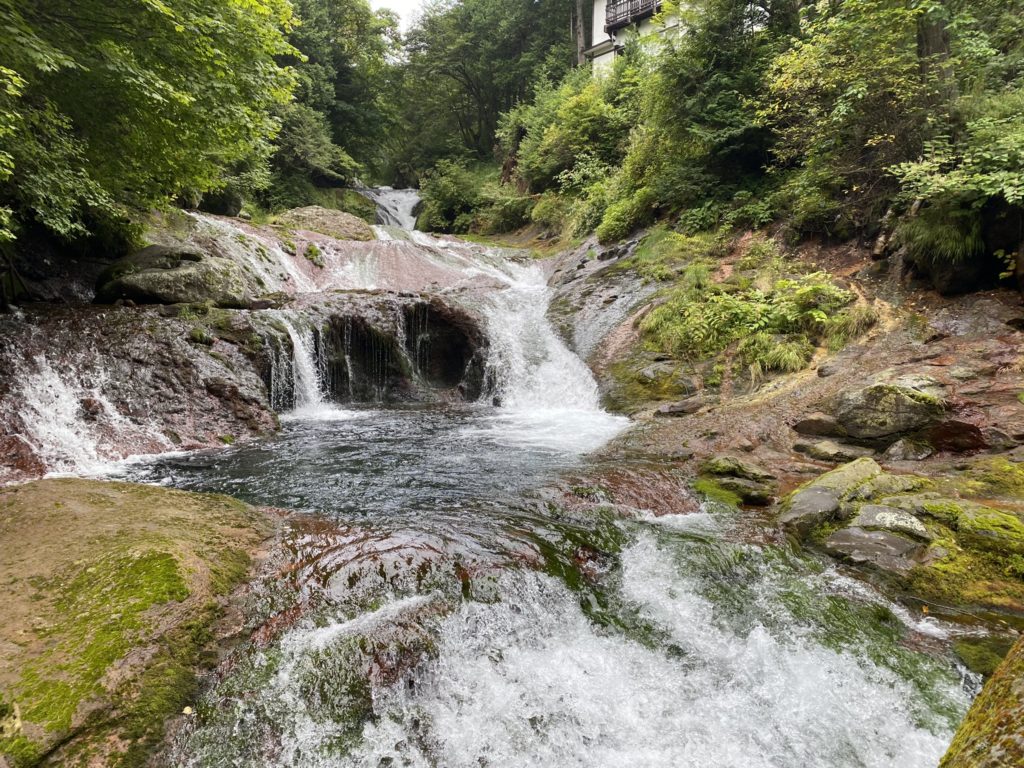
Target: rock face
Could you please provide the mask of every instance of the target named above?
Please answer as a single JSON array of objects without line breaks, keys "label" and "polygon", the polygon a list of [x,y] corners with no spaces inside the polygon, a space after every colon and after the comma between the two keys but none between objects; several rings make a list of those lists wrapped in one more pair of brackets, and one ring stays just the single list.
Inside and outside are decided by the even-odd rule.
[{"label": "rock face", "polygon": [[219,307],[244,307],[254,300],[261,290],[239,264],[228,258],[207,254],[195,247],[186,245],[176,246],[151,245],[112,265],[101,274],[97,281],[96,302],[109,304],[119,300],[129,300],[142,304],[209,303]]},{"label": "rock face", "polygon": [[780,525],[786,530],[801,536],[807,535],[815,528],[834,519],[840,511],[840,497],[833,489],[812,486],[796,492],[788,501],[779,518]]},{"label": "rock face", "polygon": [[203,657],[206,634],[223,612],[225,597],[247,577],[251,557],[277,526],[273,518],[231,498],[145,486],[74,479],[51,479],[0,489],[0,579],[5,584],[4,617],[0,624],[0,765],[121,765],[129,753],[136,759],[162,737],[165,719],[181,712],[195,688],[195,670]]},{"label": "rock face", "polygon": [[338,240],[370,241],[374,239],[373,230],[365,221],[351,214],[341,211],[314,206],[308,206],[287,211],[275,217],[275,223],[285,227],[319,233]]},{"label": "rock face", "polygon": [[858,446],[846,445],[829,440],[814,442],[798,442],[794,444],[794,450],[805,454],[813,459],[826,462],[839,463],[873,455],[875,450]]},{"label": "rock face", "polygon": [[1024,765],[1024,640],[1020,640],[1014,647],[983,688],[957,732],[952,743],[940,764],[940,768],[1006,768]]},{"label": "rock face", "polygon": [[865,388],[841,393],[837,401],[835,411],[836,420],[849,436],[862,439],[896,438],[932,425],[940,420],[945,410],[941,400],[922,391],[892,384],[875,384]]}]

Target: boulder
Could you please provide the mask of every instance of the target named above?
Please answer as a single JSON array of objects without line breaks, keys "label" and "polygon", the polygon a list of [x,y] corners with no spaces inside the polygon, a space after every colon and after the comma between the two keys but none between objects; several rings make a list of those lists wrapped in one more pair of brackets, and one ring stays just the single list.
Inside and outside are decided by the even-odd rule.
[{"label": "boulder", "polygon": [[1008,512],[978,505],[972,505],[965,508],[957,520],[957,529],[958,539],[972,548],[995,552],[999,554],[1024,554],[1024,523],[1018,516]]},{"label": "boulder", "polygon": [[864,439],[895,438],[936,424],[941,418],[945,410],[943,402],[936,397],[916,389],[890,384],[874,384],[864,388],[841,393],[836,404],[835,415],[838,422],[850,437]]},{"label": "boulder", "polygon": [[913,440],[906,438],[901,438],[891,445],[886,450],[882,459],[889,461],[920,461],[926,459],[935,453],[935,449],[927,443]]},{"label": "boulder", "polygon": [[854,460],[862,457],[871,456],[875,453],[873,449],[842,444],[829,440],[814,442],[798,442],[794,444],[794,450],[820,461],[835,463],[840,463]]},{"label": "boulder", "polygon": [[839,424],[835,417],[822,413],[814,413],[793,424],[792,429],[800,434],[808,436],[835,437],[845,436],[845,431]]},{"label": "boulder", "polygon": [[825,550],[831,554],[858,565],[869,565],[887,573],[902,576],[910,572],[918,563],[917,559],[925,550],[924,545],[913,539],[885,530],[870,530],[853,526],[838,531],[829,536],[824,543]]},{"label": "boulder", "polygon": [[823,474],[811,482],[807,487],[823,488],[831,491],[839,498],[843,498],[858,488],[882,474],[882,469],[872,458],[861,458]]},{"label": "boulder", "polygon": [[717,476],[729,476],[743,478],[758,482],[770,482],[775,480],[775,476],[750,462],[730,455],[719,454],[711,457],[704,462],[701,468],[702,473]]},{"label": "boulder", "polygon": [[821,524],[834,520],[840,512],[840,502],[839,495],[831,489],[811,486],[798,491],[791,496],[778,520],[781,526],[788,532],[804,537]]},{"label": "boulder", "polygon": [[118,300],[129,300],[142,304],[210,303],[218,307],[239,308],[247,307],[259,291],[258,287],[240,265],[228,258],[210,255],[193,246],[185,245],[171,246],[151,245],[108,267],[98,278],[95,302],[100,303],[112,303]]},{"label": "boulder", "polygon": [[883,530],[907,536],[924,541],[929,541],[932,537],[922,522],[909,513],[896,507],[869,504],[862,506],[856,518],[851,522],[853,526],[869,530]]},{"label": "boulder", "polygon": [[769,506],[775,498],[775,487],[743,478],[727,476],[729,477],[716,477],[714,481],[718,487],[738,496],[744,504],[755,506]]},{"label": "boulder", "polygon": [[373,240],[375,236],[369,224],[354,215],[341,211],[315,206],[307,206],[286,211],[275,218],[274,223],[289,228],[319,233],[335,239],[364,241]]},{"label": "boulder", "polygon": [[661,406],[655,411],[654,416],[658,418],[665,418],[678,417],[695,413],[705,406],[706,402],[704,398],[700,396],[694,396],[678,402],[665,404]]}]

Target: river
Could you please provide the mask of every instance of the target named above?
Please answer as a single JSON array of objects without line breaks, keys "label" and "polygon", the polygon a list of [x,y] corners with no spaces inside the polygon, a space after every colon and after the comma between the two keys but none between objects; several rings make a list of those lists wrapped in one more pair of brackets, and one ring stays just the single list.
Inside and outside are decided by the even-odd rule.
[{"label": "river", "polygon": [[[325,394],[315,348],[293,327],[295,403],[277,436],[257,444],[131,463],[116,472],[122,478],[225,493],[253,502],[293,510],[283,556],[255,586],[251,606],[258,631],[221,666],[169,752],[170,764],[187,766],[428,766],[440,768],[522,767],[921,768],[936,766],[969,702],[973,685],[944,648],[949,626],[917,619],[835,568],[739,534],[739,511],[711,503],[687,515],[624,514],[609,505],[565,506],[551,490],[569,474],[583,477],[594,465],[593,453],[628,428],[626,419],[603,412],[591,372],[564,344],[546,319],[550,292],[540,267],[389,227],[381,235],[412,239],[496,280],[485,302],[491,387],[482,403],[392,406],[332,402]],[[374,195],[390,225],[409,223],[414,196],[383,190]]]}]

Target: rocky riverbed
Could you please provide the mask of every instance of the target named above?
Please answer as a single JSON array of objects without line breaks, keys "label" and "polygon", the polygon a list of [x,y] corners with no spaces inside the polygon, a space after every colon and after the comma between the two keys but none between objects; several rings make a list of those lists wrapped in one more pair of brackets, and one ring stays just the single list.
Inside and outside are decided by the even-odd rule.
[{"label": "rocky riverbed", "polygon": [[[555,293],[548,314],[566,342],[594,371],[606,404],[632,417],[633,426],[580,466],[558,459],[530,491],[546,511],[496,548],[395,532],[375,538],[343,524],[307,519],[292,530],[279,554],[312,580],[247,626],[248,641],[263,649],[319,615],[336,600],[338,563],[389,563],[379,588],[420,594],[400,577],[403,556],[430,572],[442,560],[444,607],[399,625],[434,629],[411,645],[412,657],[380,647],[360,656],[373,691],[394,685],[437,656],[436,634],[455,612],[456,593],[473,594],[512,563],[548,570],[592,601],[587,616],[626,622],[604,603],[621,567],[621,524],[642,542],[652,518],[703,520],[709,506],[732,511],[725,536],[731,548],[803,553],[899,602],[903,619],[882,618],[887,642],[939,655],[951,646],[966,669],[990,676],[1024,627],[1024,316],[1017,295],[998,291],[947,300],[896,278],[858,248],[805,247],[763,263],[751,255],[759,239],[747,236],[730,243],[706,280],[728,294],[796,275],[828,275],[864,320],[840,345],[816,348],[802,371],[778,374],[737,365],[734,346],[706,358],[668,354],[650,343],[643,320],[667,300],[664,270],[683,276],[686,262],[651,270],[642,239],[605,249],[589,241],[541,264]],[[0,481],[25,481],[49,472],[94,473],[129,455],[206,449],[261,440],[278,431],[281,411],[339,418],[337,408],[362,403],[501,403],[513,415],[504,422],[468,422],[486,457],[491,433],[548,451],[599,446],[622,428],[593,409],[566,428],[537,414],[592,396],[534,368],[562,344],[546,329],[544,285],[511,254],[369,225],[336,212],[302,208],[265,225],[191,213],[152,220],[148,248],[95,274],[97,305],[34,304],[0,320],[5,343],[0,380]],[[145,487],[74,480],[45,480],[4,489],[4,551],[22,551],[29,560],[3,558],[23,603],[5,643],[4,676],[3,750],[17,764],[143,752],[160,738],[156,725],[182,701],[181,688],[151,707],[137,682],[165,668],[157,628],[213,627],[217,603],[244,577],[244,561],[270,532],[268,517],[228,500]],[[69,612],[94,622],[110,610],[107,600],[151,564],[161,578],[143,595],[126,597],[125,626],[103,658],[71,650],[75,637],[99,637],[96,626],[79,626]],[[967,722],[980,724],[1015,673],[1009,661]],[[948,765],[973,765],[983,748],[971,735],[957,737]],[[45,550],[64,515],[84,549]],[[510,286],[533,308],[525,315],[487,297]],[[206,634],[187,641],[174,673],[199,661]],[[89,568],[111,571],[114,592],[93,595]],[[255,487],[244,448],[237,473],[223,487]],[[377,717],[364,696],[347,740]],[[925,631],[932,616],[957,630],[937,641]],[[995,727],[1007,733],[1018,707],[1010,701]],[[73,691],[57,713],[47,685]],[[199,459],[196,487],[219,486]],[[136,734],[133,713],[149,707],[154,717]],[[65,297],[93,290],[38,282]],[[550,534],[534,530],[554,510],[559,523]],[[95,531],[121,526],[117,547]],[[27,564],[40,553],[48,571],[36,573]],[[56,681],[39,676],[42,668],[65,670]],[[310,499],[316,485],[280,499]],[[218,563],[234,564],[223,580],[215,576]],[[579,362],[557,351],[567,371]]]}]

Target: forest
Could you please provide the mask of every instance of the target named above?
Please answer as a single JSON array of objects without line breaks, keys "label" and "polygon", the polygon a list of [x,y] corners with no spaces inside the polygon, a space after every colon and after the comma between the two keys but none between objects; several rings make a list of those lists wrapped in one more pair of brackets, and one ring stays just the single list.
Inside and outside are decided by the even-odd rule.
[{"label": "forest", "polygon": [[315,202],[345,208],[345,187],[357,181],[423,188],[422,230],[495,234],[534,224],[551,236],[574,238],[595,231],[603,243],[622,239],[639,227],[669,216],[682,234],[781,224],[791,238],[894,238],[918,263],[999,260],[1012,273],[1021,243],[1024,157],[1024,9],[1017,0],[703,0],[660,7],[663,32],[653,40],[633,36],[609,73],[592,74],[579,55],[572,19],[590,11],[566,0],[472,0],[428,4],[404,36],[390,11],[373,12],[364,0],[150,1],[141,4],[43,1],[27,6],[7,0],[3,5],[0,129],[0,232],[7,254],[57,240],[80,249],[121,247],[132,238],[133,211],[178,203],[226,213],[273,211]]}]

